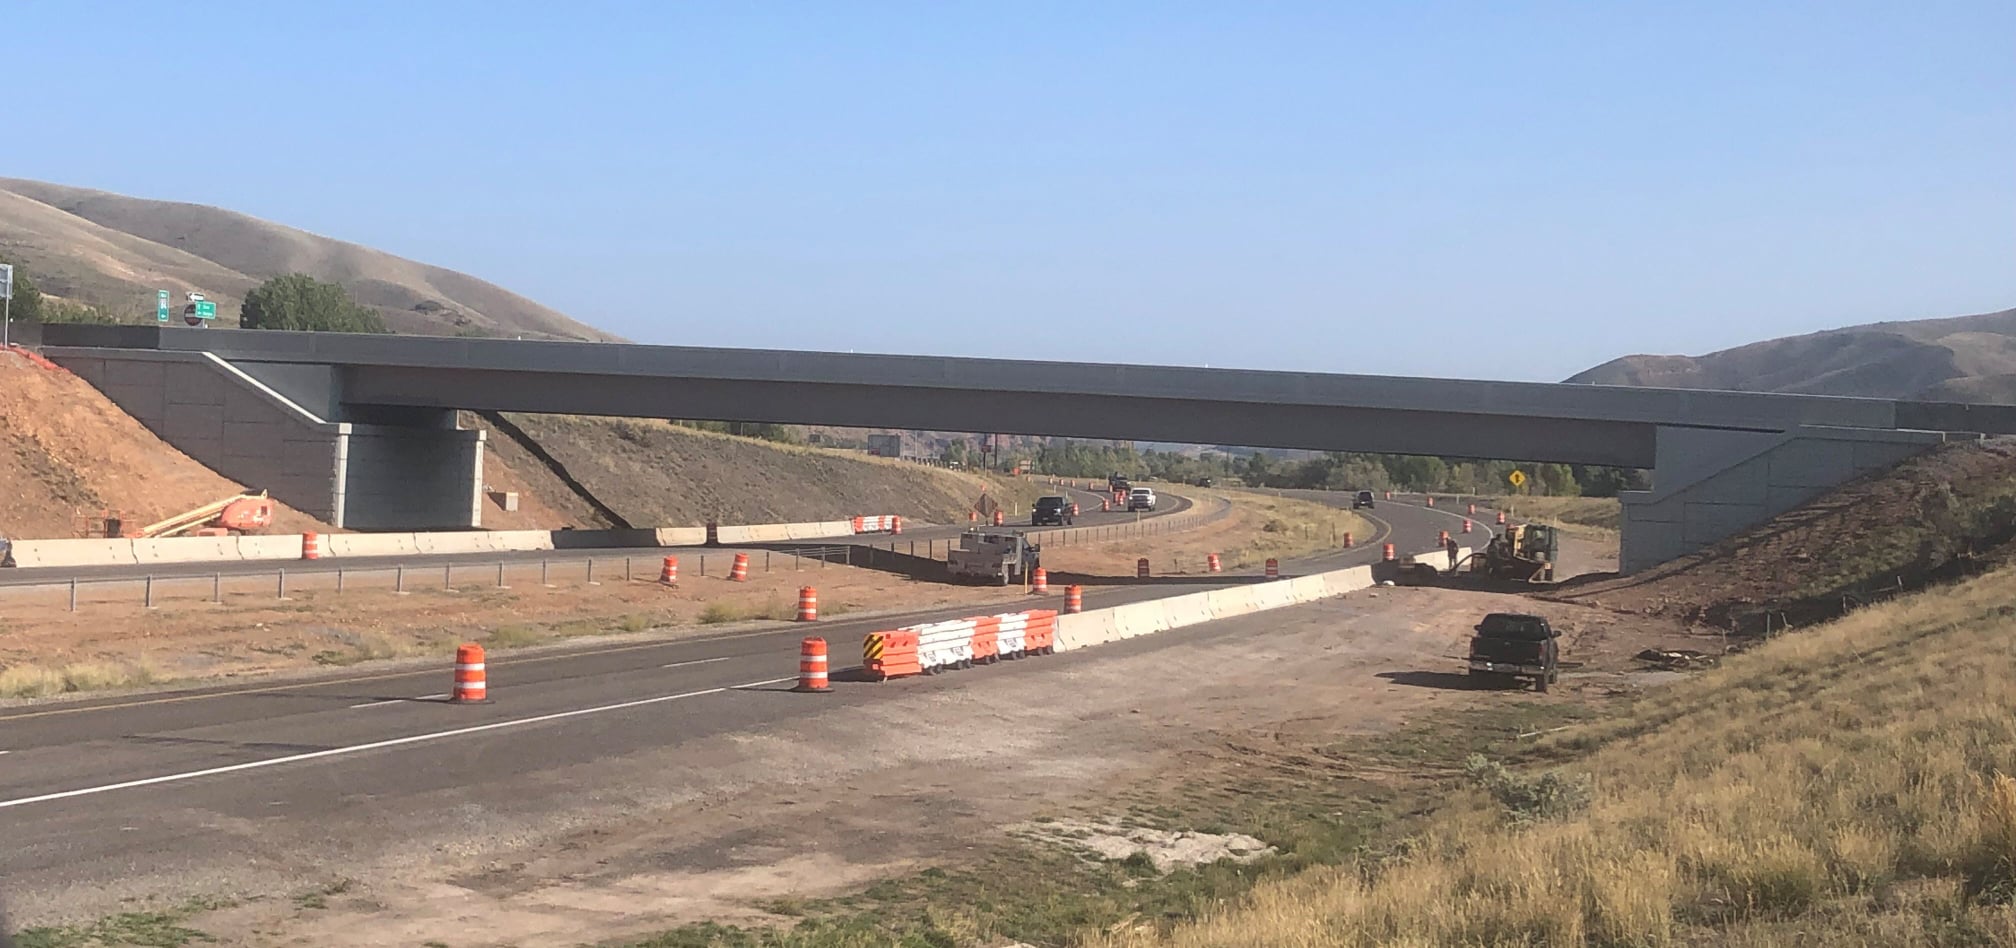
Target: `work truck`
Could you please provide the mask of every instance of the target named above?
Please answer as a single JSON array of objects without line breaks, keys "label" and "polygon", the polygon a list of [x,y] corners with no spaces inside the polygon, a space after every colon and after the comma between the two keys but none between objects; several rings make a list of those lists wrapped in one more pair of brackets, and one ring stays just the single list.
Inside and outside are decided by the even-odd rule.
[{"label": "work truck", "polygon": [[961,534],[956,545],[948,553],[947,566],[952,579],[972,581],[990,581],[1003,586],[1026,580],[1040,564],[1040,545],[1032,543],[1020,532],[985,532],[974,530]]},{"label": "work truck", "polygon": [[1558,634],[1543,617],[1528,614],[1490,613],[1475,627],[1468,655],[1468,674],[1472,680],[1481,683],[1492,683],[1530,679],[1538,692],[1545,693],[1558,678],[1559,661]]}]

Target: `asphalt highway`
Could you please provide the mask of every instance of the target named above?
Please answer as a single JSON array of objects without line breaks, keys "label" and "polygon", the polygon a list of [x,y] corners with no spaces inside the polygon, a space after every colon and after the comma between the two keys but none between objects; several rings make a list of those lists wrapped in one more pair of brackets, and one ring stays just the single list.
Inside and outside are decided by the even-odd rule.
[{"label": "asphalt highway", "polygon": [[[548,815],[597,800],[596,789],[569,779],[570,768],[657,758],[710,735],[753,731],[797,716],[872,704],[891,691],[915,687],[956,687],[964,675],[1029,674],[1186,640],[1178,632],[941,677],[874,684],[847,681],[861,637],[871,631],[989,611],[970,606],[817,623],[832,646],[836,693],[819,697],[790,693],[803,626],[779,625],[700,638],[576,645],[497,654],[489,661],[490,704],[447,703],[449,660],[309,678],[153,692],[0,709],[0,874],[18,910],[31,906],[34,894],[143,878],[196,880],[218,860],[288,860],[367,845],[368,828],[396,823],[404,840],[435,832],[491,832],[500,814]],[[1457,530],[1462,514],[1384,501],[1368,514],[1379,530],[1355,548],[1282,565],[1288,575],[1372,562],[1387,541],[1403,554],[1431,549],[1440,529]],[[1258,581],[1252,574],[1114,579],[1085,587],[1088,609]],[[1058,608],[1063,589],[1026,599],[1027,608]],[[1480,520],[1473,547],[1489,535]]]},{"label": "asphalt highway", "polygon": [[[316,560],[267,560],[72,567],[12,568],[0,570],[0,587],[63,584],[74,578],[86,582],[135,581],[151,576],[158,579],[224,577],[273,574],[276,569],[285,568],[289,575],[325,574],[343,570],[390,570],[396,567],[439,570],[443,566],[472,566],[631,557],[649,559],[701,548],[632,546],[628,547],[587,547],[545,551],[351,557],[326,557]],[[807,541],[793,545],[840,545],[860,542],[882,546],[893,540],[925,542],[951,539],[966,529],[966,525],[907,525],[901,537],[887,534],[868,534]],[[1076,526],[1117,525],[1134,522],[1137,515],[1121,511],[1099,512],[1100,495],[1075,489],[1065,492],[1081,503],[1082,514],[1074,521]],[[1170,515],[1190,508],[1192,500],[1175,494],[1161,494],[1165,499],[1156,510],[1138,515],[1143,519]],[[1007,526],[1039,533],[1059,529],[1055,527],[1028,527],[1026,514],[1019,523]],[[723,547],[727,550],[749,547]]]}]

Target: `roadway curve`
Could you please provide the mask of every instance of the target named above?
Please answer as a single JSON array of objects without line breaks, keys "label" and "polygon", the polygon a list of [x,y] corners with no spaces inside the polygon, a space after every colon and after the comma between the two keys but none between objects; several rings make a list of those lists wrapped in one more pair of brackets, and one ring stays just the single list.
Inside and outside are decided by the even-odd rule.
[{"label": "roadway curve", "polygon": [[[178,689],[0,709],[0,825],[7,828],[0,869],[13,905],[32,914],[40,899],[78,885],[124,895],[130,888],[200,886],[210,867],[251,865],[312,876],[321,853],[364,857],[418,840],[503,830],[519,820],[542,826],[595,793],[570,779],[569,768],[604,761],[625,767],[712,735],[772,727],[796,717],[867,706],[891,689],[958,686],[961,676],[873,685],[840,682],[822,699],[787,693],[803,626],[775,625],[751,631],[677,640],[570,645],[495,655],[488,664],[493,703],[466,707],[444,702],[448,665],[438,661],[259,683]],[[1451,515],[1411,505],[1383,503],[1370,513],[1377,532],[1354,548],[1283,564],[1288,574],[1370,563],[1388,541],[1407,553],[1430,548]],[[1086,607],[1095,608],[1250,582],[1253,575],[1223,574],[1087,586]],[[851,644],[870,631],[982,611],[965,606],[819,623],[819,631],[835,644],[835,668],[853,665]],[[1036,674],[1185,640],[1175,633],[967,673],[971,675]],[[1057,607],[1061,594],[1027,603]]]}]

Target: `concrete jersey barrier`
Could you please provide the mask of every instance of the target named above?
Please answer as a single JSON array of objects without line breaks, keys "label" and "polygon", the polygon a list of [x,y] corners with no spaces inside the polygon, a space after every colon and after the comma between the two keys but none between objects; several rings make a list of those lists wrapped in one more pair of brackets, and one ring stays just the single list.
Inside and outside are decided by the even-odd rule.
[{"label": "concrete jersey barrier", "polygon": [[1077,649],[1243,615],[1333,598],[1373,586],[1372,568],[1361,566],[1303,576],[1287,581],[1267,582],[1057,616],[1056,649]]},{"label": "concrete jersey barrier", "polygon": [[12,555],[18,568],[136,565],[137,561],[133,547],[133,541],[128,539],[56,539],[52,540],[15,540],[12,544]]}]

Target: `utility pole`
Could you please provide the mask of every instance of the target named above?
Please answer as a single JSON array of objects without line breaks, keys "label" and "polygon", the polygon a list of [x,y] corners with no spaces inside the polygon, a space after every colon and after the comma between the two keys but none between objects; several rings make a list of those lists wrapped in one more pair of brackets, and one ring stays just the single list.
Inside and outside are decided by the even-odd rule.
[{"label": "utility pole", "polygon": [[0,349],[8,348],[11,344],[10,332],[11,328],[11,300],[13,293],[13,266],[9,264],[0,264]]}]

